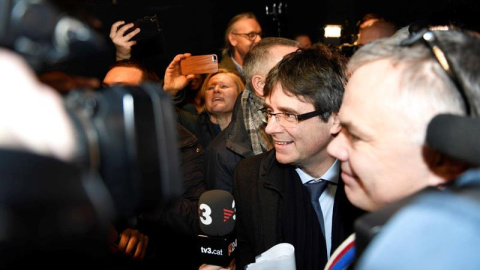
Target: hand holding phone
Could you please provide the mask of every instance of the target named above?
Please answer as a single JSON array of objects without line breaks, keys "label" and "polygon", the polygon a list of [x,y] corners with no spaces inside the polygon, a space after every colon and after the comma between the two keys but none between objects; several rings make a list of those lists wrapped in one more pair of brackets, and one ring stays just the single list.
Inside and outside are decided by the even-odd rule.
[{"label": "hand holding phone", "polygon": [[[133,37],[132,40],[141,41],[145,40],[150,39],[159,34],[161,31],[156,13],[155,15],[151,16],[146,16],[133,22],[134,26],[129,29],[125,31],[124,36],[130,33],[136,29],[139,28],[141,29],[141,32]],[[121,25],[117,28],[119,29],[125,25]]]},{"label": "hand holding phone", "polygon": [[195,74],[201,74],[217,72],[218,70],[218,60],[216,54],[207,54],[209,55],[204,55],[190,56],[180,61],[180,66],[182,75]]}]

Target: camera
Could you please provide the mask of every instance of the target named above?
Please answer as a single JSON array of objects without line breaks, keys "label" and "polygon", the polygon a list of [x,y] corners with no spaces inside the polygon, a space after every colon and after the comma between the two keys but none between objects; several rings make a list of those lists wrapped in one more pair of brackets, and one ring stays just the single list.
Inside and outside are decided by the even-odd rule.
[{"label": "camera", "polygon": [[114,86],[110,88],[93,91],[77,90],[70,93],[65,97],[65,105],[76,127],[78,140],[82,148],[75,162],[88,169],[98,172],[107,187],[114,202],[117,219],[127,219],[139,213],[155,212],[181,195],[181,183],[178,147],[173,105],[171,99],[166,92],[162,90],[160,85],[152,83],[145,83],[139,86]]},{"label": "camera", "polygon": [[[34,261],[39,265],[65,267],[65,263],[74,268],[102,261],[108,253],[108,242],[112,226],[130,219],[141,213],[157,213],[181,196],[182,192],[175,114],[172,98],[157,84],[145,83],[139,86],[115,86],[104,89],[93,90],[77,89],[64,96],[64,106],[74,124],[80,151],[72,162],[65,162],[57,159],[25,152],[18,153],[0,149],[5,159],[1,166],[2,180],[0,185],[0,268],[21,268]],[[74,18],[66,16],[46,0],[0,0],[0,12],[5,12],[5,16],[0,17],[0,47],[8,48],[24,57],[33,69],[37,71],[48,61],[63,59],[88,51],[102,50],[104,42],[91,28]],[[8,172],[16,168],[15,176]]]}]

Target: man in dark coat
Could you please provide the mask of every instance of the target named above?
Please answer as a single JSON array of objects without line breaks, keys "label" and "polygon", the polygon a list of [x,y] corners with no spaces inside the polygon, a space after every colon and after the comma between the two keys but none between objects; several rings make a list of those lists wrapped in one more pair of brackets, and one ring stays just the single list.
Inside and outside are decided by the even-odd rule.
[{"label": "man in dark coat", "polygon": [[[279,243],[291,243],[295,249],[296,269],[322,269],[335,248],[353,232],[353,220],[364,212],[350,204],[346,197],[339,162],[327,153],[327,145],[339,133],[341,128],[338,120],[338,113],[343,95],[346,78],[344,71],[346,59],[322,44],[314,48],[295,52],[286,56],[269,72],[264,89],[265,101],[263,110],[267,124],[265,132],[272,136],[274,149],[266,153],[248,158],[239,162],[235,168],[233,189],[236,205],[236,223],[238,246],[235,266],[240,269],[255,261],[255,257]],[[313,185],[312,181],[327,186],[319,198],[309,194],[308,189]],[[320,211],[314,210],[314,203],[320,204]]]}]

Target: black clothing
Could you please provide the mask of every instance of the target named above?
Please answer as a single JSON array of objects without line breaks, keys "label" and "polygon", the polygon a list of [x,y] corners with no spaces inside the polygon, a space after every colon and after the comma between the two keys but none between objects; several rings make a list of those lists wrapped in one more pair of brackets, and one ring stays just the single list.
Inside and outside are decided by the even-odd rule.
[{"label": "black clothing", "polygon": [[[142,267],[144,269],[157,269],[162,265],[169,265],[174,264],[180,269],[188,269],[197,270],[200,264],[199,259],[199,253],[196,248],[197,240],[197,235],[201,232],[199,223],[198,212],[198,201],[200,196],[205,190],[205,188],[202,171],[204,150],[199,141],[193,134],[179,124],[177,124],[181,162],[182,182],[183,193],[181,198],[171,207],[157,215],[143,216],[139,219],[139,229],[150,237],[149,250],[147,252],[149,256]],[[176,260],[180,254],[189,259],[181,260]]]},{"label": "black clothing", "polygon": [[[291,243],[295,248],[296,263],[299,270],[318,269],[323,269],[327,261],[326,248],[324,239],[308,194],[293,166],[278,163],[275,158],[275,151],[271,150],[265,153],[247,158],[239,162],[234,171],[234,195],[236,207],[236,226],[238,243],[236,261],[236,267],[243,270],[246,265],[255,261],[255,257],[277,244],[284,242]],[[345,194],[343,181],[339,179],[334,203],[332,231],[332,253],[353,231],[353,221],[364,212],[351,204]]]},{"label": "black clothing", "polygon": [[206,111],[200,114],[194,114],[181,108],[175,107],[177,118],[177,122],[183,126],[197,137],[200,143],[205,150],[210,143],[220,132],[219,125],[215,124],[210,121],[210,117]]},{"label": "black clothing", "polygon": [[221,132],[217,136],[208,146],[205,153],[205,171],[204,173],[207,189],[220,189],[232,192],[233,182],[233,173],[237,163],[247,157],[254,155],[251,144],[250,138],[244,124],[243,109],[241,105],[241,95],[239,95],[235,103],[231,123]]},{"label": "black clothing", "polygon": [[37,267],[46,267],[50,269],[87,269],[93,266],[100,266],[108,255],[108,229],[113,219],[113,209],[107,206],[112,204],[102,204],[109,199],[98,195],[107,190],[101,179],[93,175],[87,174],[78,166],[50,157],[27,152],[2,149],[0,153],[0,172],[1,176],[0,187],[0,243],[0,269],[15,269],[30,268],[33,263]]}]

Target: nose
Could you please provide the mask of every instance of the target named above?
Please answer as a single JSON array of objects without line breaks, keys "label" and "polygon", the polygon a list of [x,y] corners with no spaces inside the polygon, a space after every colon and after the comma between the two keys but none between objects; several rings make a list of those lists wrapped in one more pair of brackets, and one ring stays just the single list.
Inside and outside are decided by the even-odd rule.
[{"label": "nose", "polygon": [[343,130],[328,144],[327,148],[327,152],[332,156],[336,158],[341,161],[345,161],[348,160],[348,151],[347,146],[348,148],[348,142],[345,134]]},{"label": "nose", "polygon": [[273,115],[268,122],[266,127],[265,128],[265,132],[270,135],[273,135],[271,134],[282,132],[284,128],[278,123],[275,115]]}]

